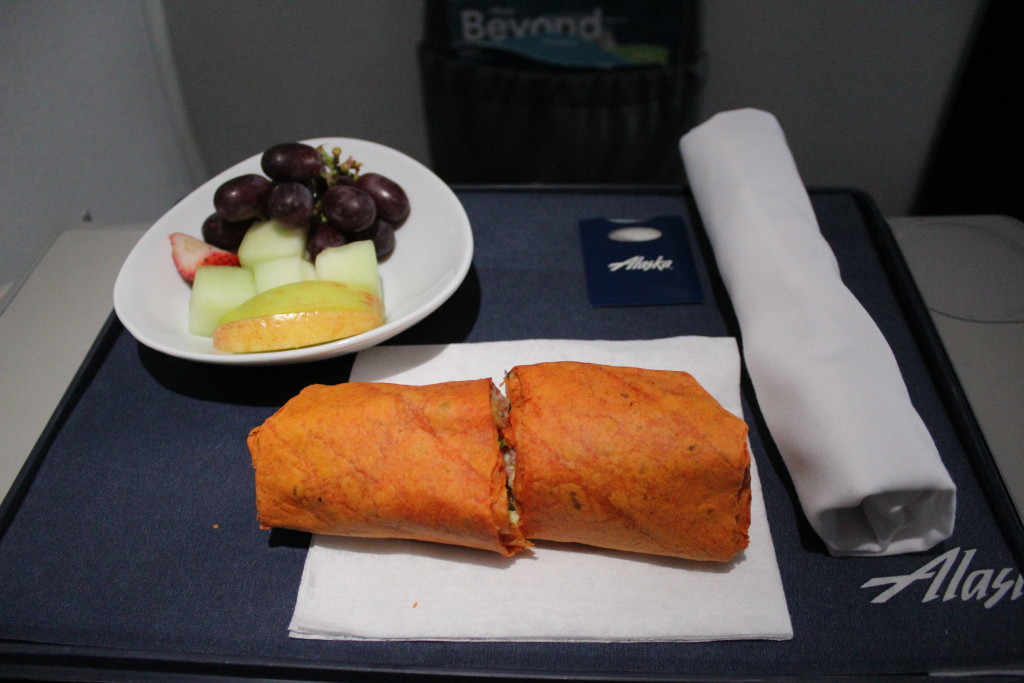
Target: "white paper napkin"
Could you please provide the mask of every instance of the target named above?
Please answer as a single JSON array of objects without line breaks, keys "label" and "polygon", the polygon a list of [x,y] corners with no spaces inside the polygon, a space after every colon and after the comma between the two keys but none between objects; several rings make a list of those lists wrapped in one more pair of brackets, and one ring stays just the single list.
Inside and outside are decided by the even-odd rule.
[{"label": "white paper napkin", "polygon": [[[766,516],[756,465],[751,462],[752,512],[749,547],[729,564],[714,564],[617,552],[569,544],[546,543],[510,559],[472,549],[411,541],[313,536],[289,630],[293,637],[324,639],[549,640],[596,641],[758,639],[792,639],[792,629]],[[537,340],[432,346],[379,346],[358,355],[351,379],[419,384],[487,377],[500,384],[505,371],[519,364],[566,360],[688,371],[729,410],[741,416],[738,350],[734,339],[683,337],[648,341]]]},{"label": "white paper napkin", "polygon": [[682,137],[680,147],[690,184],[741,327],[744,357],[765,419],[785,461],[808,519],[834,555],[884,555],[925,550],[951,535],[955,516],[955,487],[922,420],[912,405],[891,349],[870,316],[841,281],[837,262],[821,231],[780,125],[771,114],[751,109],[721,113]]}]

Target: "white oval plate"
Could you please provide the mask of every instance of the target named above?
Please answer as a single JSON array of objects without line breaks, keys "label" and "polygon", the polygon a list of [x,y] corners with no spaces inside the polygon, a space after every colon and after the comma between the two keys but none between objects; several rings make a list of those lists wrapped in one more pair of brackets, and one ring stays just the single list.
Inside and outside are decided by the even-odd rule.
[{"label": "white oval plate", "polygon": [[385,325],[349,338],[305,348],[249,354],[233,354],[213,349],[212,339],[191,334],[188,328],[190,286],[180,277],[171,259],[169,235],[178,231],[201,237],[201,224],[213,211],[213,194],[225,180],[247,173],[261,173],[260,162],[262,152],[220,173],[187,196],[150,227],[130,253],[120,271],[113,291],[114,309],[127,330],[141,343],[160,352],[186,359],[220,364],[267,365],[317,360],[362,350],[380,343],[409,328],[435,310],[455,292],[470,268],[473,251],[473,239],[468,216],[452,190],[425,166],[398,151],[376,143],[350,138],[321,138],[302,141],[313,146],[340,147],[343,159],[350,155],[363,164],[362,171],[381,173],[401,185],[409,197],[411,209],[408,219],[396,232],[397,247],[380,267],[386,313]]}]

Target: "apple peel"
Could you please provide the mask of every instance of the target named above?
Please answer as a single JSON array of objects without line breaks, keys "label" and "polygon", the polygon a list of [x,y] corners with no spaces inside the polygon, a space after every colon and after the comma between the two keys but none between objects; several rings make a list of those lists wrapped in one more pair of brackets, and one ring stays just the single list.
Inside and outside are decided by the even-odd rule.
[{"label": "apple peel", "polygon": [[354,336],[383,325],[385,319],[383,300],[363,288],[342,283],[314,280],[283,285],[257,295],[224,315],[219,326],[213,332],[214,349],[235,353],[248,353],[274,351],[305,347]]}]

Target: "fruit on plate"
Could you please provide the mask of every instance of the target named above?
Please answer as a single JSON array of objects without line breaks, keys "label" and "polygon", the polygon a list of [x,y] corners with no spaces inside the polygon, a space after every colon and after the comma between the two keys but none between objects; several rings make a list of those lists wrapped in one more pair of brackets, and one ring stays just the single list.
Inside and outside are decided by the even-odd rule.
[{"label": "fruit on plate", "polygon": [[[179,273],[193,288],[189,309],[189,330],[194,334],[213,337],[215,349],[242,352],[266,351],[306,346],[351,336],[384,324],[383,296],[378,264],[396,248],[395,232],[411,213],[409,199],[401,185],[378,173],[362,173],[362,163],[350,157],[343,158],[340,150],[289,142],[266,148],[260,163],[262,174],[252,173],[230,178],[217,187],[213,197],[214,210],[199,227],[202,240],[181,232],[171,235],[173,261]],[[197,281],[197,271],[210,272]]]},{"label": "fruit on plate", "polygon": [[327,248],[343,245],[351,241],[344,233],[326,221],[326,220],[316,222],[311,225],[307,239],[307,255],[314,262],[320,252]]},{"label": "fruit on plate", "polygon": [[258,262],[285,257],[301,257],[305,252],[305,246],[306,236],[303,232],[287,226],[275,220],[267,220],[253,224],[245,234],[238,249],[238,258],[241,265],[248,268],[253,268]]},{"label": "fruit on plate", "polygon": [[238,234],[249,226],[271,219],[309,234],[324,222],[330,222],[351,241],[355,239],[372,239],[376,233],[376,219],[387,221],[392,229],[402,226],[411,211],[409,198],[402,186],[390,178],[375,172],[362,173],[362,163],[349,156],[343,160],[341,148],[326,149],[297,142],[286,142],[267,148],[261,157],[260,165],[264,175],[250,173],[230,178],[218,186],[213,197],[214,213],[206,219],[203,229],[206,241],[232,251],[237,244]]},{"label": "fruit on plate", "polygon": [[213,200],[216,212],[228,221],[241,221],[254,218],[261,214],[273,186],[269,180],[257,174],[246,174],[229,180],[222,184],[215,192]]},{"label": "fruit on plate", "polygon": [[355,239],[361,233],[371,235],[365,231],[372,227],[377,217],[377,209],[373,199],[370,195],[354,186],[346,185],[337,185],[328,189],[322,199],[322,209],[326,221],[348,235]]},{"label": "fruit on plate", "polygon": [[315,197],[312,190],[307,186],[301,183],[292,181],[278,183],[268,196],[266,210],[271,218],[291,227],[301,229],[307,229],[315,212]]},{"label": "fruit on plate", "polygon": [[374,244],[378,262],[386,259],[393,251],[396,245],[395,229],[394,224],[378,216],[377,228],[372,240]]},{"label": "fruit on plate", "polygon": [[354,185],[372,198],[376,206],[378,215],[395,225],[400,225],[408,216],[410,209],[409,201],[405,192],[399,185],[390,179],[377,173],[362,173],[356,179]]},{"label": "fruit on plate", "polygon": [[[377,172],[362,173],[362,163],[350,157],[343,158],[340,148],[327,149],[298,142],[286,142],[267,148],[261,157],[260,165],[264,175],[251,173],[227,179],[217,188],[214,195],[214,212],[203,224],[204,239],[214,245],[232,251],[239,251],[242,234],[270,220],[304,234],[308,248],[308,257],[311,263],[322,248],[356,240],[374,240],[379,261],[389,256],[396,243],[394,232],[410,216],[411,204],[404,188],[392,179]],[[242,263],[247,266],[248,255],[243,251]]]},{"label": "fruit on plate", "polygon": [[256,295],[252,271],[235,266],[224,266],[208,265],[201,266],[196,270],[189,303],[189,329],[192,334],[208,337],[212,335],[224,314]]},{"label": "fruit on plate", "polygon": [[214,347],[219,350],[237,353],[264,352],[299,348],[341,339],[368,331],[382,325],[384,321],[384,306],[380,298],[364,288],[343,283],[323,280],[313,280],[286,284],[256,295],[226,313],[213,333]]},{"label": "fruit on plate", "polygon": [[282,253],[286,255],[256,261],[252,268],[241,266],[199,266],[194,279],[190,302],[189,329],[194,334],[213,337],[214,347],[219,350],[241,353],[290,349],[331,341],[362,333],[384,324],[384,307],[376,251],[372,241],[358,241],[324,250],[314,264],[294,252],[296,247],[271,223],[268,228],[254,226],[249,240],[258,254]]},{"label": "fruit on plate", "polygon": [[317,279],[317,275],[313,264],[300,256],[286,256],[260,261],[251,268],[257,294],[288,283]]},{"label": "fruit on plate", "polygon": [[373,241],[363,240],[325,249],[317,256],[315,264],[316,279],[348,283],[365,288],[377,297],[382,298],[379,271]]},{"label": "fruit on plate", "polygon": [[290,181],[301,182],[313,180],[322,172],[324,160],[319,151],[311,146],[296,142],[288,142],[275,145],[265,150],[261,158],[261,170],[274,181],[286,182]]},{"label": "fruit on plate", "polygon": [[238,247],[246,232],[254,221],[251,219],[235,222],[224,220],[218,213],[214,212],[205,219],[201,227],[202,239],[206,242],[222,249],[237,253]]},{"label": "fruit on plate", "polygon": [[190,284],[194,281],[197,268],[208,265],[239,266],[239,257],[235,254],[207,243],[201,240],[184,233],[177,232],[169,235],[173,262],[180,275]]}]

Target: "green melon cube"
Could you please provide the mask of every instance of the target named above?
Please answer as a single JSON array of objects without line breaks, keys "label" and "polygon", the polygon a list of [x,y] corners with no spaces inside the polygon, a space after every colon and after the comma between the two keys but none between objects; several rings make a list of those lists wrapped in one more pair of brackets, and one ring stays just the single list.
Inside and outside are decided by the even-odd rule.
[{"label": "green melon cube", "polygon": [[306,242],[306,231],[286,226],[274,220],[254,223],[247,231],[238,249],[238,256],[242,267],[253,268],[257,263],[271,259],[287,257],[301,257],[305,254]]},{"label": "green melon cube", "polygon": [[280,285],[303,281],[316,279],[316,272],[313,264],[301,256],[286,256],[258,262],[252,268],[255,286],[257,293],[272,289]]},{"label": "green melon cube", "polygon": [[200,266],[196,271],[195,279],[192,286],[189,308],[189,329],[192,334],[211,337],[223,314],[256,295],[256,290],[252,271],[246,268],[231,266]]},{"label": "green melon cube", "polygon": [[381,284],[375,248],[372,240],[360,240],[339,246],[325,249],[317,256],[315,265],[316,274],[318,279],[338,282],[363,287],[381,299]]}]

